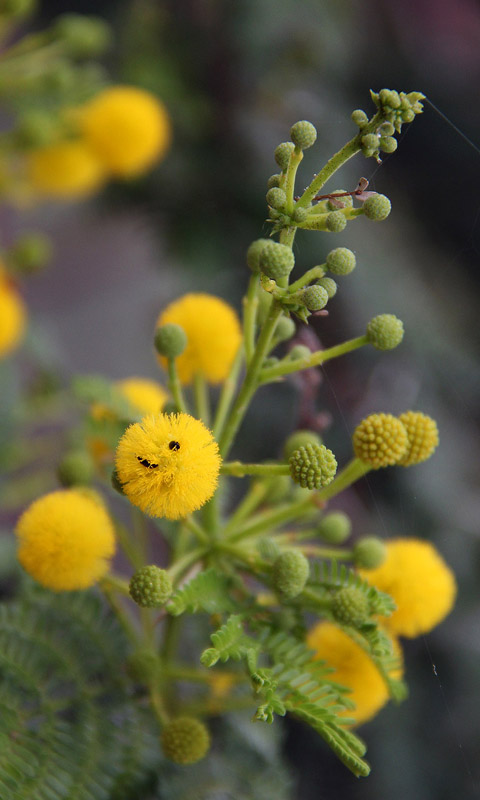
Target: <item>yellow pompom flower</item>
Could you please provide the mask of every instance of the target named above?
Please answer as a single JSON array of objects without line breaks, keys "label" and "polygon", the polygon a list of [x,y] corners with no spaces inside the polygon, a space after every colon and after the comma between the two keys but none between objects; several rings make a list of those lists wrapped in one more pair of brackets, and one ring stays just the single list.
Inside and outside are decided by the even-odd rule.
[{"label": "yellow pompom flower", "polygon": [[[187,345],[184,351],[176,360],[176,364],[180,381],[184,384],[189,384],[196,374],[203,375],[210,383],[219,383],[226,378],[241,343],[242,337],[239,319],[233,308],[221,299],[207,294],[195,294],[191,293],[184,296],[169,305],[158,318],[157,326],[173,323],[182,327],[187,336]],[[159,357],[161,364],[166,367],[166,358]]]},{"label": "yellow pompom flower", "polygon": [[96,156],[111,174],[121,177],[133,177],[145,171],[163,157],[170,144],[171,138],[171,125],[167,111],[158,98],[143,89],[127,86],[115,86],[102,91],[82,108],[78,110],[78,123],[83,137]]},{"label": "yellow pompom flower", "polygon": [[398,463],[403,466],[408,466],[420,463],[428,459],[433,453],[439,442],[438,428],[436,422],[428,416],[420,412],[408,411],[399,416],[400,421],[404,426],[407,432],[408,442],[407,452]]},{"label": "yellow pompom flower", "polygon": [[210,431],[198,420],[185,413],[168,415],[160,414],[145,417],[141,422],[130,425],[118,443],[115,462],[118,478],[126,495],[132,503],[151,516],[179,519],[204,505],[211,497],[216,489],[221,461],[217,445]]},{"label": "yellow pompom flower", "polygon": [[89,195],[100,189],[105,180],[105,171],[95,153],[82,141],[73,140],[59,142],[45,147],[32,150],[27,156],[26,166],[27,176],[32,188],[42,195],[54,198],[81,198]]},{"label": "yellow pompom flower", "polygon": [[34,501],[17,522],[16,533],[19,541],[18,558],[24,569],[43,586],[54,591],[64,591],[86,589],[96,583],[109,569],[109,561],[115,552],[115,541],[113,524],[102,502],[92,493],[72,489],[52,492]]},{"label": "yellow pompom flower", "polygon": [[407,431],[401,421],[390,414],[379,413],[370,415],[361,422],[356,428],[353,435],[353,446],[356,457],[374,469],[384,467],[398,463],[407,451],[408,443]]},{"label": "yellow pompom flower", "polygon": [[[364,650],[337,626],[329,622],[320,622],[307,634],[307,644],[315,653],[314,660],[322,659],[335,670],[331,676],[332,681],[350,689],[352,693],[347,696],[354,702],[356,707],[354,711],[347,710],[340,716],[347,716],[355,718],[356,724],[362,724],[370,719],[387,703],[389,696],[386,685],[375,665]],[[391,673],[393,677],[398,678],[402,677],[402,669],[397,669]],[[401,655],[400,646],[394,641],[394,651],[397,656]]]},{"label": "yellow pompom flower", "polygon": [[2,274],[0,265],[0,358],[7,356],[20,344],[25,333],[27,313],[26,308],[20,295]]},{"label": "yellow pompom flower", "polygon": [[454,575],[443,559],[431,543],[413,538],[400,538],[386,542],[388,556],[379,568],[362,572],[362,576],[378,589],[391,595],[397,606],[397,610],[383,620],[382,624],[393,634],[411,638],[430,631],[446,617],[453,607],[456,594],[456,583]]}]

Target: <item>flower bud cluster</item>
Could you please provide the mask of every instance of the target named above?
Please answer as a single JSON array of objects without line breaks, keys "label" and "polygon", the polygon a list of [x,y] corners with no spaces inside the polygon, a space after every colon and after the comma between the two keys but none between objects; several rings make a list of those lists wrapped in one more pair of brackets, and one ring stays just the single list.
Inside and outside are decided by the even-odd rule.
[{"label": "flower bud cluster", "polygon": [[323,445],[310,444],[306,444],[293,452],[289,460],[291,478],[303,488],[314,489],[318,489],[331,483],[337,471],[337,462],[332,451],[328,449]]},{"label": "flower bud cluster", "polygon": [[425,97],[421,92],[409,92],[411,93],[398,92],[386,89],[383,89],[378,93],[371,92],[372,99],[385,121],[390,122],[399,133],[403,123],[409,123],[413,121],[416,115],[422,113],[423,109],[422,101]]}]

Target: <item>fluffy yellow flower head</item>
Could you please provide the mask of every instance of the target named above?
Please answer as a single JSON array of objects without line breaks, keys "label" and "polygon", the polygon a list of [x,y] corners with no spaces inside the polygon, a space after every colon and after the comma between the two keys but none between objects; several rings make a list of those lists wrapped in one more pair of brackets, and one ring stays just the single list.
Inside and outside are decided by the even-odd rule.
[{"label": "fluffy yellow flower head", "polygon": [[43,586],[54,591],[85,589],[91,586],[106,573],[115,550],[114,528],[108,514],[100,500],[95,498],[94,494],[75,490],[63,490],[50,493],[33,502],[17,522],[16,532],[19,542],[18,557],[21,564],[28,573]]},{"label": "fluffy yellow flower head", "polygon": [[353,446],[355,454],[360,460],[375,469],[395,464],[403,457],[407,449],[408,443],[407,431],[401,421],[392,415],[381,413],[371,415],[364,419],[356,428],[353,435]]},{"label": "fluffy yellow flower head", "polygon": [[115,86],[102,91],[78,112],[78,120],[83,137],[96,156],[111,174],[122,177],[131,177],[142,173],[163,157],[171,142],[171,127],[168,114],[162,103],[152,94],[139,88],[127,86]]},{"label": "fluffy yellow flower head", "polygon": [[217,485],[221,459],[218,450],[218,446],[209,430],[200,422],[186,413],[167,415],[162,414],[147,416],[140,422],[130,426],[119,441],[115,461],[118,478],[126,495],[133,504],[152,516],[180,519],[204,505],[213,494]]},{"label": "fluffy yellow flower head", "polygon": [[438,428],[436,422],[428,416],[420,412],[408,411],[398,417],[406,429],[408,438],[408,445],[406,453],[399,463],[401,466],[408,466],[420,463],[429,458],[433,453],[439,442]]},{"label": "fluffy yellow flower head", "polygon": [[[173,323],[182,327],[187,336],[187,345],[184,351],[176,360],[179,379],[184,384],[189,384],[198,372],[212,383],[218,383],[225,379],[240,346],[242,335],[238,317],[234,309],[221,299],[207,294],[191,294],[184,296],[169,305],[158,318],[157,326]],[[166,367],[166,358],[159,357],[161,363]]]},{"label": "fluffy yellow flower head", "polygon": [[0,264],[0,358],[9,355],[20,343],[23,337],[26,326],[26,309],[22,299],[16,290],[11,286],[6,278],[2,274]]},{"label": "fluffy yellow flower head", "polygon": [[386,542],[388,556],[379,568],[361,572],[362,576],[379,589],[391,595],[397,606],[397,610],[384,620],[383,624],[391,633],[411,638],[429,631],[442,621],[452,609],[456,594],[456,582],[453,573],[431,543],[413,538],[400,538]]},{"label": "fluffy yellow flower head", "polygon": [[[385,705],[389,698],[388,690],[383,679],[368,654],[337,626],[329,622],[320,622],[308,633],[307,644],[315,653],[314,659],[322,659],[336,671],[331,675],[331,680],[350,689],[349,697],[355,704],[357,708],[353,711],[346,711],[341,715],[354,717],[357,724],[362,724],[370,719]],[[403,671],[399,669],[392,672],[392,677],[400,678]],[[401,652],[399,646],[394,642],[395,655],[401,656]]]},{"label": "fluffy yellow flower head", "polygon": [[96,156],[88,146],[81,141],[72,141],[59,142],[42,148],[35,149],[28,154],[26,167],[28,179],[33,189],[42,195],[57,198],[80,198],[96,192],[102,185],[105,179],[105,170]]}]

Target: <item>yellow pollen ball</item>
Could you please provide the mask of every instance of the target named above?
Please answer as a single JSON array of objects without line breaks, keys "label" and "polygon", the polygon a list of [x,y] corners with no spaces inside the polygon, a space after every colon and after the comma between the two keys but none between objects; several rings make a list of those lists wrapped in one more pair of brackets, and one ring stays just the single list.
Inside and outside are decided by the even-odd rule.
[{"label": "yellow pollen ball", "polygon": [[0,358],[7,356],[21,343],[25,332],[26,324],[26,308],[21,297],[18,293],[0,273]]},{"label": "yellow pollen ball", "polygon": [[118,478],[126,495],[132,503],[151,516],[178,519],[184,517],[205,504],[213,495],[217,485],[221,459],[217,445],[210,431],[200,422],[186,413],[167,415],[162,414],[147,416],[140,422],[129,426],[120,440],[117,449],[115,462]]},{"label": "yellow pollen ball", "polygon": [[406,454],[398,463],[403,466],[409,466],[420,463],[428,459],[433,453],[439,442],[438,428],[436,422],[428,416],[420,412],[408,411],[398,417],[406,429],[408,438],[408,445]]},{"label": "yellow pollen ball", "polygon": [[[187,345],[184,351],[176,360],[176,364],[180,381],[184,384],[190,384],[196,374],[203,375],[210,383],[219,383],[226,378],[242,341],[240,322],[234,309],[221,299],[207,294],[192,294],[184,296],[169,305],[158,318],[157,326],[173,323],[182,327],[187,337]],[[166,368],[167,360],[159,356],[160,363]]]},{"label": "yellow pollen ball", "polygon": [[407,432],[401,421],[392,415],[382,413],[369,415],[356,428],[353,435],[353,446],[355,454],[361,461],[376,469],[398,463],[407,450],[408,442]]},{"label": "yellow pollen ball", "polygon": [[113,175],[121,177],[131,177],[141,174],[163,157],[171,142],[171,127],[169,115],[160,100],[146,90],[128,86],[115,86],[104,90],[82,108],[78,110],[78,122],[85,140],[106,169]]},{"label": "yellow pollen ball", "polygon": [[454,574],[431,543],[413,538],[399,538],[387,542],[387,557],[380,567],[360,573],[369,583],[392,596],[397,606],[396,610],[381,623],[393,634],[411,638],[430,631],[446,617],[453,607],[456,595],[456,583]]},{"label": "yellow pollen ball", "polygon": [[[323,660],[335,670],[331,676],[332,681],[352,690],[348,697],[355,703],[356,709],[342,712],[341,716],[353,717],[357,725],[365,722],[372,718],[388,701],[389,695],[385,682],[374,664],[366,652],[338,627],[331,622],[320,622],[307,634],[307,645],[316,652],[314,658]],[[403,670],[399,668],[390,673],[393,678],[401,678]],[[401,657],[401,652],[399,645],[393,641],[395,656]]]},{"label": "yellow pollen ball", "polygon": [[105,179],[105,171],[95,154],[83,141],[72,141],[61,142],[31,151],[27,157],[26,166],[27,176],[32,188],[42,195],[54,198],[80,198],[90,195],[101,188]]},{"label": "yellow pollen ball", "polygon": [[76,490],[64,490],[50,493],[33,502],[17,522],[16,533],[19,541],[18,558],[24,569],[43,586],[54,591],[67,591],[90,588],[108,571],[109,562],[115,551],[115,539],[113,525],[103,503],[90,494]]}]

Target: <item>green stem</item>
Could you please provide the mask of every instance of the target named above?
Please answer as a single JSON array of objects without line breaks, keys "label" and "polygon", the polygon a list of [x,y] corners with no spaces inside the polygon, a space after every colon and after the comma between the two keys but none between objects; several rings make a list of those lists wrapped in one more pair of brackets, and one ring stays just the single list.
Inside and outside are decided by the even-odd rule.
[{"label": "green stem", "polygon": [[168,383],[169,389],[178,411],[183,412],[187,411],[186,405],[178,375],[175,359],[171,358],[167,358],[168,366]]},{"label": "green stem", "polygon": [[122,523],[115,521],[115,531],[121,547],[125,555],[135,570],[145,565],[144,564],[143,558],[136,544],[132,539],[128,530]]},{"label": "green stem", "polygon": [[208,545],[209,541],[210,541],[207,533],[196,520],[192,517],[187,517],[183,522],[184,526],[191,532],[195,535],[199,542],[204,545]]},{"label": "green stem", "polygon": [[285,179],[284,188],[286,195],[286,205],[285,209],[287,214],[290,215],[293,213],[295,202],[294,198],[295,190],[295,180],[298,167],[303,158],[303,151],[299,148],[295,148],[290,157]]},{"label": "green stem", "polygon": [[201,561],[208,552],[208,547],[199,547],[187,553],[171,565],[168,570],[173,583],[177,583],[181,576],[196,562]]},{"label": "green stem", "polygon": [[253,355],[255,343],[255,338],[256,318],[258,307],[258,293],[259,280],[258,275],[254,274],[250,277],[248,288],[246,295],[243,299],[243,325],[246,361],[247,367],[250,362]]},{"label": "green stem", "polygon": [[113,584],[107,578],[103,578],[98,585],[106,600],[131,642],[138,646],[140,642],[140,638],[139,633],[129,613],[127,612],[117,594]]},{"label": "green stem", "polygon": [[299,549],[306,555],[311,555],[316,557],[325,559],[344,560],[350,561],[353,560],[353,550],[346,550],[331,548],[327,548],[320,546],[307,544],[305,545],[299,545],[298,549]]},{"label": "green stem", "polygon": [[111,573],[104,576],[100,581],[100,585],[103,590],[114,591],[118,592],[125,596],[130,597],[129,586],[129,582],[125,579]]},{"label": "green stem", "polygon": [[224,529],[224,535],[228,537],[228,533],[253,512],[261,503],[264,500],[269,488],[268,483],[264,481],[254,481],[233,513],[229,518],[228,522]]},{"label": "green stem", "polygon": [[288,464],[248,464],[238,461],[234,462],[224,462],[221,467],[220,472],[225,475],[229,475],[237,477],[244,477],[247,475],[272,476],[279,475],[290,475],[290,468]]},{"label": "green stem", "polygon": [[194,387],[195,405],[197,418],[202,420],[208,428],[210,426],[210,404],[208,392],[208,386],[203,375],[197,372],[194,377]]},{"label": "green stem", "polygon": [[207,668],[202,668],[202,671],[193,667],[174,664],[164,666],[165,674],[170,678],[180,681],[186,681],[209,684],[213,682],[219,677],[223,678],[227,677],[232,679],[232,683],[239,683],[245,680],[244,676],[238,673],[219,670],[207,670]]},{"label": "green stem", "polygon": [[327,349],[314,352],[309,356],[292,360],[284,360],[275,366],[262,370],[260,374],[259,379],[262,384],[272,381],[289,374],[321,365],[327,361],[345,354],[357,349],[369,343],[366,334],[347,341],[333,347]]},{"label": "green stem", "polygon": [[317,499],[318,493],[312,492],[310,496],[299,501],[287,504],[276,509],[263,512],[258,514],[250,519],[242,526],[231,531],[228,540],[231,542],[236,542],[267,531],[271,532],[275,529],[289,521],[295,519],[315,510],[317,506]]},{"label": "green stem", "polygon": [[369,465],[357,458],[353,458],[347,465],[336,477],[332,483],[318,492],[318,498],[322,501],[326,501],[337,495],[346,488],[347,488],[372,469]]},{"label": "green stem", "polygon": [[320,265],[312,268],[306,272],[305,272],[303,276],[289,286],[289,291],[293,293],[302,288],[306,285],[310,283],[314,280],[324,277],[326,270],[326,265]]},{"label": "green stem", "polygon": [[227,415],[230,408],[235,390],[237,385],[238,377],[243,362],[244,352],[240,347],[229,374],[223,385],[216,412],[213,428],[214,437],[218,441],[222,433]]},{"label": "green stem", "polygon": [[148,543],[147,521],[143,513],[138,508],[133,508],[132,516],[133,532],[133,536],[137,546],[138,556],[139,561],[141,560],[142,566],[148,563],[149,552]]}]

